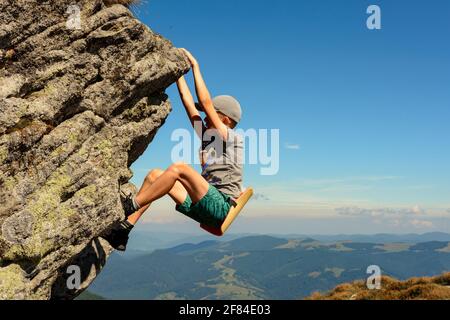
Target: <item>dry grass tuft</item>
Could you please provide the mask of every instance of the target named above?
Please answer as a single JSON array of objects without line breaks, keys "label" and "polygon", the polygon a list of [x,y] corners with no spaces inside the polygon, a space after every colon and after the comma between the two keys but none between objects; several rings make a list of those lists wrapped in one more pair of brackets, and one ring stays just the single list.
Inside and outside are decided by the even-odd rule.
[{"label": "dry grass tuft", "polygon": [[450,300],[450,272],[436,277],[432,277],[412,278],[405,281],[399,281],[391,277],[383,276],[381,284],[382,288],[379,290],[369,290],[364,281],[356,281],[352,283],[347,283],[339,285],[335,289],[328,293],[323,294],[316,292],[306,299],[309,300]]}]

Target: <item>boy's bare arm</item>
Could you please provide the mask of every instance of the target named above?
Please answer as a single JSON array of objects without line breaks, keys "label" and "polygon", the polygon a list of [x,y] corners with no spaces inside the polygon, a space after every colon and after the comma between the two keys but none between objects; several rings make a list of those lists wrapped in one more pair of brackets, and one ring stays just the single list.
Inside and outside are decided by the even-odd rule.
[{"label": "boy's bare arm", "polygon": [[179,90],[180,97],[193,127],[200,138],[202,137],[203,121],[198,111],[195,106],[195,103],[189,88],[183,75],[177,82],[178,92]]},{"label": "boy's bare arm", "polygon": [[185,53],[189,59],[192,66],[195,82],[196,91],[200,106],[201,106],[210,120],[212,124],[218,131],[221,136],[224,140],[227,140],[228,130],[225,124],[221,120],[213,105],[211,97],[201,73],[199,65],[197,61],[190,52],[185,49],[182,49]]}]

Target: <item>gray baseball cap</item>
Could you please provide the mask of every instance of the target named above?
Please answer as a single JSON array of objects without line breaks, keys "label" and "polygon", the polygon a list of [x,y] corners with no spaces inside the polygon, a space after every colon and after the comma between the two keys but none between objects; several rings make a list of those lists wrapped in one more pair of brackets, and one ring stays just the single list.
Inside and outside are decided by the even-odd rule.
[{"label": "gray baseball cap", "polygon": [[[216,97],[212,99],[213,104],[216,111],[220,112],[236,122],[239,123],[241,119],[242,115],[242,110],[240,104],[234,97],[227,95],[222,95]],[[198,110],[204,112],[197,102],[196,106]]]}]

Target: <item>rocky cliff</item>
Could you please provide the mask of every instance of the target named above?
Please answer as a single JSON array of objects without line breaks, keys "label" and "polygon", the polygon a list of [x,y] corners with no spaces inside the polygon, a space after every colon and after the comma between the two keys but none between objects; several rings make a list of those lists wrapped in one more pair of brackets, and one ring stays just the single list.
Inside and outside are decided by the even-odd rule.
[{"label": "rocky cliff", "polygon": [[[123,217],[119,194],[119,189],[132,187],[128,183],[132,175],[129,167],[145,150],[172,109],[163,90],[188,70],[188,62],[181,52],[136,19],[124,4],[131,1],[97,0],[0,0],[0,268],[0,299],[71,299],[87,287],[104,265],[111,249],[99,236]],[[67,287],[67,279],[76,273],[78,266],[81,273],[81,286]]]}]

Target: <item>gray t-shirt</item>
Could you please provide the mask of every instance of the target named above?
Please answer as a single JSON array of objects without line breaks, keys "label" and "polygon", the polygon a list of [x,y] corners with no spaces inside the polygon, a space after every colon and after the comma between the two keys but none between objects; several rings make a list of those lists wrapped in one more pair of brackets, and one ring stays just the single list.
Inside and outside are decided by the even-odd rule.
[{"label": "gray t-shirt", "polygon": [[228,128],[228,139],[225,143],[215,129],[211,129],[206,131],[203,136],[202,147],[200,151],[200,158],[202,166],[202,176],[212,185],[225,194],[230,196],[235,199],[239,198],[242,191],[243,161],[243,139],[240,135],[236,134],[234,130]]}]

